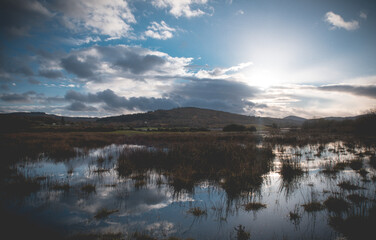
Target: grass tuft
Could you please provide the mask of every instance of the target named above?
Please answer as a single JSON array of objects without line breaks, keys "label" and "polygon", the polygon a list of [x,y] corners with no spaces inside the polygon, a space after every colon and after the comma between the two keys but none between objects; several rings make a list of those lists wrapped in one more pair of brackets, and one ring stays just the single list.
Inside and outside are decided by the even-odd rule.
[{"label": "grass tuft", "polygon": [[206,215],[207,213],[207,211],[202,209],[199,207],[196,207],[189,209],[187,212],[195,216],[196,217],[203,216],[201,215]]},{"label": "grass tuft", "polygon": [[302,206],[306,212],[314,212],[323,210],[325,207],[319,202],[310,202],[306,204],[303,204]]},{"label": "grass tuft", "polygon": [[101,208],[96,214],[94,217],[96,219],[101,219],[106,218],[110,215],[119,211],[120,210],[110,210],[106,208]]},{"label": "grass tuft", "polygon": [[268,205],[257,202],[251,202],[246,204],[245,203],[244,207],[246,211],[257,211],[261,209],[268,207],[266,206]]}]

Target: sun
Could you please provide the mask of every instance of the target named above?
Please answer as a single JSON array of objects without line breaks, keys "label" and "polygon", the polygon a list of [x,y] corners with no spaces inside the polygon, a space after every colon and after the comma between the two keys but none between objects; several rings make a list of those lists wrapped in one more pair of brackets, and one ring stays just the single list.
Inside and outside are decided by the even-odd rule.
[{"label": "sun", "polygon": [[275,85],[278,85],[283,81],[284,75],[281,70],[276,68],[270,67],[261,67],[255,66],[255,67],[248,70],[245,74],[247,78],[247,81],[250,85],[259,87],[265,89]]}]

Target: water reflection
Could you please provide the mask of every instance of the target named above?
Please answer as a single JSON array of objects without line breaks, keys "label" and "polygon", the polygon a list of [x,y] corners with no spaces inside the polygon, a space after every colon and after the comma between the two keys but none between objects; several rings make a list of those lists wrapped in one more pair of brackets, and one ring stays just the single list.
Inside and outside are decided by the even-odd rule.
[{"label": "water reflection", "polygon": [[[135,170],[131,168],[119,175],[118,160],[125,150],[147,148],[142,146],[132,145],[112,145],[102,148],[85,151],[78,149],[79,156],[63,161],[59,161],[40,155],[37,160],[28,160],[14,166],[25,178],[37,180],[41,187],[23,199],[21,206],[9,200],[9,206],[17,211],[30,213],[49,223],[63,228],[66,233],[93,232],[120,232],[127,234],[138,231],[162,238],[169,236],[191,237],[197,239],[226,239],[235,238],[240,225],[244,226],[243,231],[251,233],[252,239],[304,239],[308,238],[323,239],[334,239],[343,235],[352,236],[348,229],[348,225],[360,217],[360,221],[374,221],[374,213],[368,213],[375,207],[375,169],[371,167],[375,152],[375,148],[350,145],[339,141],[331,143],[300,146],[276,145],[273,149],[275,156],[269,171],[261,176],[259,186],[249,185],[248,178],[206,179],[201,175],[198,181],[188,181],[172,177],[167,168]],[[327,202],[335,197],[337,203],[339,198],[350,205],[342,211],[332,211]],[[312,203],[321,203],[324,209],[309,212],[304,206]],[[266,207],[249,210],[245,206],[250,203],[260,203]],[[192,209],[200,210],[204,214],[192,214]],[[149,151],[156,150],[150,147]]]}]

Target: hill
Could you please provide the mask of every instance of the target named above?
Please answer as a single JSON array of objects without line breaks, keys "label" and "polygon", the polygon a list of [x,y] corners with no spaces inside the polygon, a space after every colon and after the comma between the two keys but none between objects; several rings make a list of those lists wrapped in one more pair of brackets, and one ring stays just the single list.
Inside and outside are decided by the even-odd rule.
[{"label": "hill", "polygon": [[9,131],[22,131],[30,129],[39,130],[44,130],[85,131],[110,131],[125,127],[192,127],[221,128],[229,124],[252,125],[258,125],[280,127],[299,127],[304,124],[307,126],[317,125],[316,122],[329,121],[336,121],[353,120],[358,117],[338,118],[329,118],[310,120],[295,116],[290,116],[283,118],[276,118],[248,116],[215,110],[189,107],[177,108],[169,110],[159,110],[142,113],[116,116],[99,118],[75,117],[60,116],[38,112],[21,112],[4,114],[0,114],[0,132]]},{"label": "hill", "polygon": [[281,127],[287,127],[300,126],[303,121],[292,119],[287,119],[269,118],[249,116],[214,110],[190,107],[186,107],[182,108],[177,108],[169,110],[158,110],[145,113],[134,114],[108,117],[98,119],[97,122],[106,123],[124,123],[130,126],[168,127],[222,127],[229,124],[239,124],[244,125],[253,124],[270,125],[275,124]]}]

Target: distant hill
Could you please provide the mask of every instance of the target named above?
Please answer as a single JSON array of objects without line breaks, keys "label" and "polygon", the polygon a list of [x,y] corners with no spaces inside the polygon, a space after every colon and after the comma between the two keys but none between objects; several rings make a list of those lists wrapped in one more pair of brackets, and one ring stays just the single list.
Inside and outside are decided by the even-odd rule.
[{"label": "distant hill", "polygon": [[272,125],[274,123],[281,127],[286,127],[301,126],[302,120],[288,119],[268,118],[249,116],[208,109],[189,107],[185,107],[183,108],[177,108],[169,110],[158,110],[144,113],[107,117],[98,119],[97,122],[116,123],[125,123],[131,126],[141,126],[162,127],[166,126],[173,127],[222,127],[229,124],[240,124],[244,125],[251,124]]},{"label": "distant hill", "polygon": [[282,119],[284,120],[288,120],[289,122],[289,120],[299,122],[303,122],[307,120],[307,119],[301,117],[295,116],[288,116]]},{"label": "distant hill", "polygon": [[[275,118],[248,116],[221,111],[190,107],[178,108],[168,110],[158,110],[145,113],[132,114],[99,118],[77,117],[58,116],[52,114],[48,114],[41,112],[20,112],[4,114],[0,114],[0,131],[20,131],[37,128],[39,129],[48,128],[48,126],[56,126],[55,129],[60,129],[63,125],[65,130],[86,130],[84,131],[95,130],[100,131],[104,129],[108,131],[122,127],[196,127],[222,128],[227,125],[232,124],[250,125],[253,124],[268,126],[283,127],[300,127],[305,123],[316,122],[318,119],[310,120],[296,116],[290,116],[283,118]],[[322,119],[334,121],[352,120],[358,117],[329,117]]]}]

